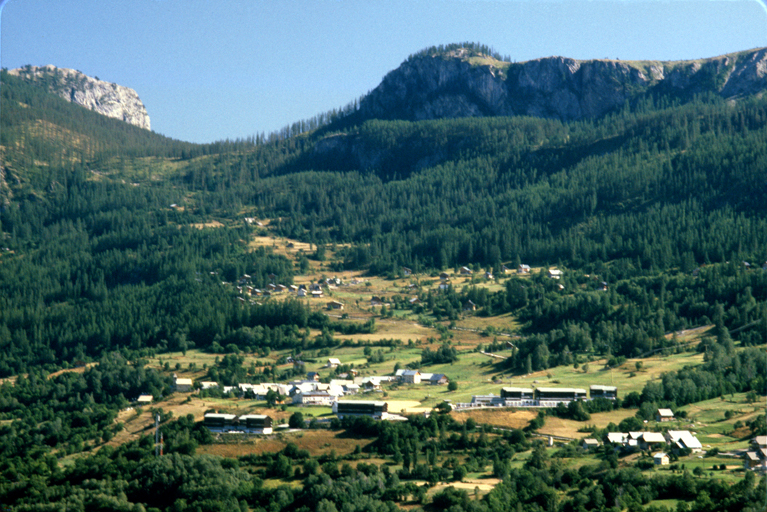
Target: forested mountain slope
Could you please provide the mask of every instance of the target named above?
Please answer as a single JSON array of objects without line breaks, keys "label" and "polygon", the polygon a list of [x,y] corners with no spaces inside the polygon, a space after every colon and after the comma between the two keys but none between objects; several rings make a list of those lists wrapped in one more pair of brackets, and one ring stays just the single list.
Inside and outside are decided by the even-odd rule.
[{"label": "forested mountain slope", "polygon": [[[293,263],[264,250],[249,253],[246,242],[253,229],[242,222],[245,215],[271,219],[271,232],[316,244],[345,243],[330,266],[394,275],[405,265],[419,272],[470,264],[497,270],[503,262],[578,268],[612,283],[666,273],[687,275],[703,264],[748,261],[757,269],[767,258],[767,99],[756,94],[729,101],[712,92],[686,97],[658,93],[644,97],[602,117],[573,121],[517,116],[407,121],[371,119],[355,125],[359,109],[310,133],[200,146],[176,141],[95,114],[3,74],[4,205],[0,211],[3,251],[0,278],[4,293],[0,325],[0,373],[12,375],[29,364],[96,356],[106,349],[129,346],[134,350],[175,348],[185,340],[205,346],[243,326],[256,325],[264,315],[241,312],[240,307],[215,283],[248,273],[262,286],[272,272],[284,283],[292,281]],[[765,281],[753,275],[703,292],[695,306],[666,319],[666,326],[696,324],[713,315],[714,303],[737,304],[737,287],[748,281],[753,297],[763,297]],[[546,304],[520,303],[510,296],[481,301],[492,311],[518,311],[538,331],[544,316],[557,314]],[[650,330],[635,313],[576,319],[594,327],[602,320]],[[748,314],[724,319],[731,328],[746,324],[760,314],[749,305]],[[629,333],[609,343],[615,351],[633,353]],[[217,219],[225,229],[201,231],[191,226]],[[285,323],[306,323],[305,312],[287,311]],[[625,300],[634,305],[638,296],[628,287]],[[681,295],[662,306],[672,311]],[[660,288],[659,280],[639,287]]]}]

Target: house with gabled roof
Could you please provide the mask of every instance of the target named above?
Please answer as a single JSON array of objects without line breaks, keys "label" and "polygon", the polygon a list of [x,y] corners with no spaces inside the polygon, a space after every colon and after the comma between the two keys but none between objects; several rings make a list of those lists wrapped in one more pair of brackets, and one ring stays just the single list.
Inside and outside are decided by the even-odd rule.
[{"label": "house with gabled roof", "polygon": [[644,450],[651,450],[658,446],[664,446],[667,444],[665,438],[663,434],[658,432],[644,432],[640,439],[640,448]]},{"label": "house with gabled roof", "polygon": [[593,450],[599,448],[600,444],[600,443],[597,439],[591,438],[585,438],[582,442],[582,447],[586,450]]},{"label": "house with gabled roof", "polygon": [[419,384],[421,381],[421,376],[419,370],[405,370],[402,374],[402,382],[415,384]]},{"label": "house with gabled roof", "polygon": [[666,432],[665,437],[669,445],[681,449],[687,449],[694,453],[700,453],[703,449],[702,445],[695,435],[688,431],[678,431],[670,430]]},{"label": "house with gabled roof", "polygon": [[152,403],[153,401],[153,396],[149,394],[143,394],[138,397],[136,401],[137,405],[147,405]]},{"label": "house with gabled roof", "polygon": [[187,392],[192,391],[193,387],[193,383],[192,379],[188,378],[179,378],[174,373],[174,383],[175,391],[180,392]]},{"label": "house with gabled roof", "polygon": [[428,380],[428,382],[432,385],[445,385],[449,383],[449,379],[443,374],[432,374]]},{"label": "house with gabled roof", "polygon": [[673,421],[675,418],[672,410],[665,408],[658,408],[656,416],[656,422],[662,422]]}]

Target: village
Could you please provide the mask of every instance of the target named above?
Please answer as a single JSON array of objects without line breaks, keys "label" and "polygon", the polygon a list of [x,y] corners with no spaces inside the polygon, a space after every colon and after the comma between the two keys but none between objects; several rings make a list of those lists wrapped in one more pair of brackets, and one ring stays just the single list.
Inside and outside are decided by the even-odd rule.
[{"label": "village", "polygon": [[[514,352],[518,326],[511,317],[477,318],[476,305],[468,299],[448,330],[424,320],[422,304],[432,295],[456,291],[468,286],[491,291],[503,289],[505,279],[547,278],[561,292],[576,281],[559,268],[532,268],[526,264],[504,265],[496,271],[466,267],[423,276],[404,266],[393,279],[348,272],[329,273],[320,262],[312,262],[311,271],[294,278],[294,284],[281,285],[274,274],[264,290],[253,286],[247,273],[235,283],[221,283],[232,289],[234,299],[257,305],[267,300],[304,299],[312,310],[349,323],[375,322],[376,332],[341,335],[341,346],[329,351],[271,352],[268,363],[283,371],[292,370],[293,378],[275,382],[221,384],[210,379],[202,368],[214,365],[219,356],[194,350],[184,354],[169,354],[155,361],[158,367],[175,362],[174,390],[205,407],[195,407],[195,416],[222,444],[245,443],[246,450],[258,450],[261,438],[290,440],[303,432],[288,426],[288,417],[301,411],[307,428],[325,428],[334,420],[365,416],[377,421],[406,421],[411,414],[426,416],[446,410],[460,422],[472,417],[493,429],[525,428],[540,411],[548,411],[577,402],[614,399],[641,391],[646,382],[660,378],[663,372],[699,363],[701,355],[695,353],[661,354],[611,367],[599,359],[582,361],[581,366],[560,367],[518,376],[502,376],[498,369]],[[553,448],[576,442],[586,453],[610,446],[627,461],[642,452],[658,467],[668,467],[681,457],[692,465],[713,461],[732,470],[737,467],[763,471],[767,465],[767,446],[760,437],[748,442],[722,435],[753,417],[759,407],[737,396],[729,404],[736,412],[724,420],[709,420],[712,414],[721,414],[723,403],[711,403],[711,412],[702,411],[676,418],[670,409],[657,409],[654,419],[638,430],[612,431],[606,437],[591,437],[579,422],[552,417],[533,434]],[[460,361],[422,366],[419,362],[421,351],[446,345],[456,348]],[[308,249],[297,242],[268,238],[259,242],[296,259]],[[626,408],[591,415],[596,427],[616,425],[634,413]],[[607,292],[610,286],[596,275],[578,277],[595,291]],[[705,328],[677,334],[681,341],[691,345],[702,337]],[[164,406],[147,395],[138,398],[137,406],[155,408]],[[256,355],[241,354],[245,360],[263,364]],[[716,458],[698,458],[716,452]]]}]

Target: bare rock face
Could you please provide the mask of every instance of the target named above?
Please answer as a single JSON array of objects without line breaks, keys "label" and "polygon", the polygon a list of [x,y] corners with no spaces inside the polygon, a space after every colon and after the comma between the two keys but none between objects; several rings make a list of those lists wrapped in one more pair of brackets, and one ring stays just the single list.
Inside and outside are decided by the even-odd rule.
[{"label": "bare rock face", "polygon": [[598,117],[652,91],[665,92],[684,97],[703,92],[714,92],[726,98],[758,93],[767,89],[767,49],[759,49],[708,59],[678,62],[627,62],[612,60],[595,60],[581,61],[560,57],[543,58],[521,63],[503,63],[482,55],[470,55],[465,51],[413,57],[385,76],[382,83],[361,101],[359,112],[362,118],[419,120],[445,118],[508,115],[523,115],[570,120]]},{"label": "bare rock face", "polygon": [[45,86],[52,92],[67,100],[106,116],[117,119],[148,130],[150,129],[150,119],[144,105],[135,90],[129,88],[90,77],[78,71],[49,65],[42,67],[28,66],[9,71],[9,73]]}]

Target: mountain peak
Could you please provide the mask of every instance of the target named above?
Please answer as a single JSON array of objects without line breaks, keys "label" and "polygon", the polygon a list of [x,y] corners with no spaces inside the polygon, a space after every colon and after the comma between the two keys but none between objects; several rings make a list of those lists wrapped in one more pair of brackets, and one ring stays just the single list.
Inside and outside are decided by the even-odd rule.
[{"label": "mountain peak", "polygon": [[150,119],[146,109],[135,90],[119,85],[88,76],[78,71],[49,65],[41,67],[28,65],[21,68],[10,70],[9,74],[17,76],[32,83],[43,86],[53,93],[69,101],[111,118],[115,118],[144,129],[150,130]]}]

